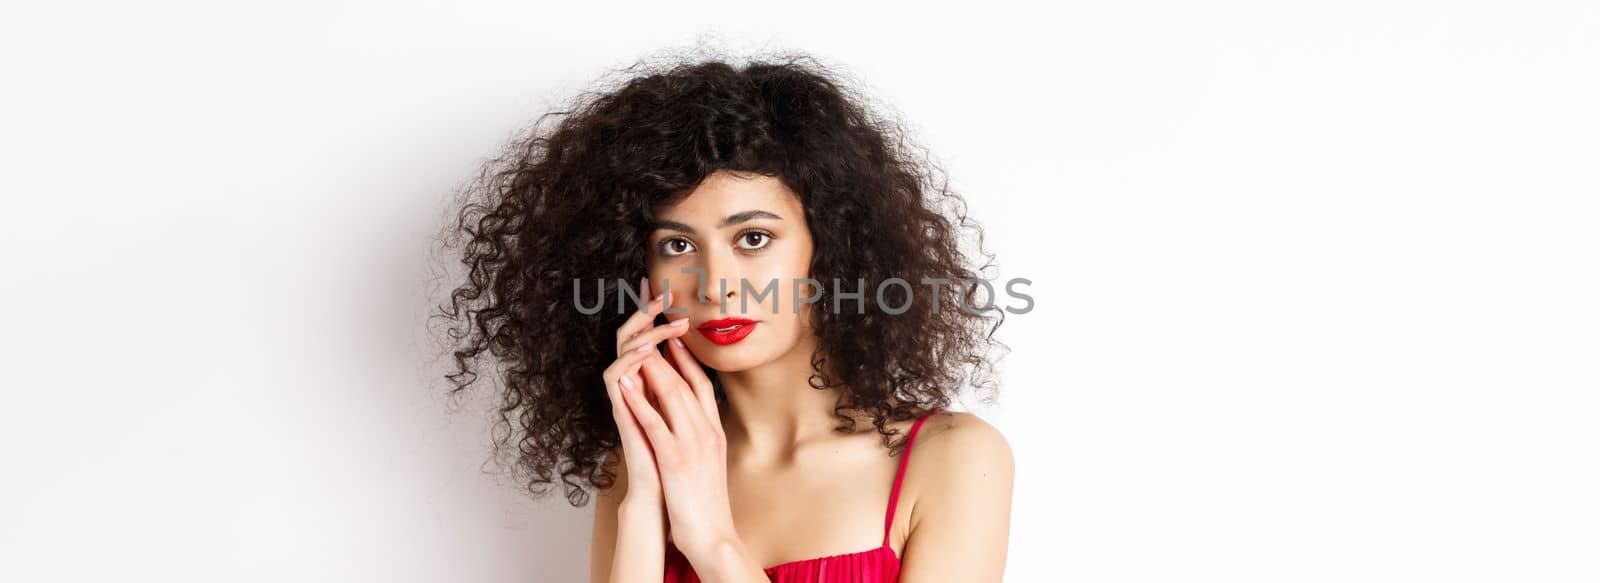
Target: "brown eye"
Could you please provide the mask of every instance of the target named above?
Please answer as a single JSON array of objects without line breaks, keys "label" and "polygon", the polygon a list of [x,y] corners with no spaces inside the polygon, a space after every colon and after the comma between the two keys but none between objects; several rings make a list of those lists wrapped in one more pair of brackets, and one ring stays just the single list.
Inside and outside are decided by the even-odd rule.
[{"label": "brown eye", "polygon": [[772,235],[759,231],[748,231],[739,235],[739,248],[747,250],[757,250],[765,247],[772,239]]},{"label": "brown eye", "polygon": [[691,243],[684,239],[676,237],[664,240],[657,245],[662,255],[669,256],[678,256],[692,251],[694,247]]}]

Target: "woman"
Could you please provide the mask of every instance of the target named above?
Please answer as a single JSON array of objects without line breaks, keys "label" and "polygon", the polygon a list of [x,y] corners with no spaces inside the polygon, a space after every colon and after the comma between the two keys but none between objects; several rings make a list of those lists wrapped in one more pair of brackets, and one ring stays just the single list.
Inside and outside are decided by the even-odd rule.
[{"label": "woman", "polygon": [[623,69],[620,81],[543,117],[475,182],[455,227],[470,281],[453,292],[443,314],[460,322],[455,393],[476,378],[469,364],[487,350],[505,363],[497,452],[515,452],[510,464],[538,495],[559,476],[573,505],[587,502],[585,483],[599,493],[592,536],[592,582],[1000,581],[1004,566],[1013,476],[1011,449],[1001,433],[975,415],[944,411],[965,384],[993,391],[990,350],[1004,313],[981,303],[960,235],[972,227],[960,198],[938,181],[934,164],[913,155],[898,125],[875,116],[862,98],[815,60],[801,56],[736,66],[717,60]]}]

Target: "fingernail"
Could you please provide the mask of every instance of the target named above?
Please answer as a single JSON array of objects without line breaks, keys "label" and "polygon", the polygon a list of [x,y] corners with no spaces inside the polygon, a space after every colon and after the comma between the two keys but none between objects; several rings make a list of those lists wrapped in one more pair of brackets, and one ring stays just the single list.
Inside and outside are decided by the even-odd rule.
[{"label": "fingernail", "polygon": [[632,382],[629,378],[625,376],[621,378],[620,383],[623,389],[627,391],[633,391],[633,386]]},{"label": "fingernail", "polygon": [[672,322],[671,325],[677,327],[685,327],[688,323],[688,319],[680,319]]},{"label": "fingernail", "polygon": [[674,345],[681,348],[685,347],[684,343],[678,338],[672,338],[671,341]]},{"label": "fingernail", "polygon": [[634,350],[641,353],[645,352],[649,350],[654,346],[650,342],[642,345]]}]

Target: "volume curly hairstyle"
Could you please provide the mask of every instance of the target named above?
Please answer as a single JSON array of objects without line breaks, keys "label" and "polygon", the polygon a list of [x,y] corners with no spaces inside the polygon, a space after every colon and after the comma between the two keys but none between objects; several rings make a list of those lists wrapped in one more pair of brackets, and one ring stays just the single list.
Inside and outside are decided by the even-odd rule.
[{"label": "volume curly hairstyle", "polygon": [[[499,359],[498,420],[494,427],[494,455],[537,498],[559,477],[572,506],[586,505],[590,487],[609,488],[616,478],[605,454],[621,443],[601,371],[615,359],[615,332],[629,314],[605,310],[587,316],[573,305],[574,281],[601,281],[608,304],[624,283],[643,279],[652,209],[681,200],[712,172],[756,173],[777,178],[800,197],[814,242],[811,277],[820,282],[865,282],[862,309],[812,310],[819,347],[813,357],[812,389],[842,388],[834,410],[840,432],[855,431],[853,411],[869,417],[893,456],[904,447],[888,424],[948,406],[965,385],[980,390],[980,397],[995,393],[991,352],[1004,312],[977,297],[977,284],[885,289],[882,304],[906,311],[894,315],[879,308],[878,285],[884,280],[974,282],[993,266],[980,229],[967,218],[966,205],[923,149],[912,146],[896,117],[877,114],[843,76],[811,56],[791,53],[735,65],[721,58],[637,62],[613,73],[616,78],[539,117],[459,192],[442,238],[448,250],[458,248],[466,279],[430,319],[447,318],[456,370],[447,375],[456,395],[478,378],[471,365],[488,353]],[[963,233],[976,235],[976,252],[986,263],[975,268],[963,246]]]}]

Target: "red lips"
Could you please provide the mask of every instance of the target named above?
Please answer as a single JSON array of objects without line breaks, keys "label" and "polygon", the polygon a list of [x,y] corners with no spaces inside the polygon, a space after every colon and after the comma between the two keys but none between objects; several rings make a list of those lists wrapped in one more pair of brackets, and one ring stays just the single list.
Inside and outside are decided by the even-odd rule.
[{"label": "red lips", "polygon": [[757,322],[746,318],[730,317],[706,321],[698,327],[699,332],[712,342],[719,345],[728,345],[738,342],[750,334],[754,329]]}]

